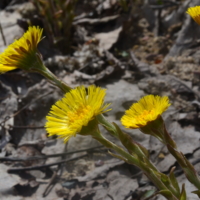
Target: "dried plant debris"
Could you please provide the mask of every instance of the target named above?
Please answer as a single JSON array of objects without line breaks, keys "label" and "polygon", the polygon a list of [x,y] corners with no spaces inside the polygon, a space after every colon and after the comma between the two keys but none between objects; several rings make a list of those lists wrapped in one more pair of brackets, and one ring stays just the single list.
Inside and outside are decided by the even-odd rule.
[{"label": "dried plant debris", "polygon": [[[7,173],[7,170],[9,167],[3,164],[0,164],[0,197],[1,199],[6,198],[4,199],[8,198],[12,198],[12,194],[13,195],[15,194],[14,187],[15,186],[20,182],[20,177],[18,175],[10,174]],[[14,197],[13,198],[14,200]]]},{"label": "dried plant debris", "polygon": [[[69,199],[80,198],[85,198],[100,199],[98,198],[104,199],[109,198],[111,195],[114,199],[120,197],[120,199],[124,199],[130,192],[130,191],[135,189],[139,186],[135,178],[139,176],[138,174],[138,170],[136,168],[134,172],[130,172],[128,166],[121,161],[117,161],[116,159],[111,159],[110,161],[104,162],[104,166],[98,167],[85,176],[77,178],[78,179],[73,179],[70,181],[64,182],[63,185],[66,189],[61,191],[62,195],[68,196]],[[120,187],[124,184],[128,184],[127,185],[126,189]],[[130,180],[129,176],[133,176],[132,180],[131,178]]]},{"label": "dried plant debris", "polygon": [[11,88],[7,86],[0,82],[0,91],[1,89],[0,98],[0,150],[3,150],[5,154],[6,152],[6,150],[4,148],[11,139],[12,138],[9,132],[10,128],[13,127],[14,123],[14,113],[17,111],[18,107],[18,103],[16,95],[12,92]]},{"label": "dried plant debris", "polygon": [[200,80],[200,77],[199,77],[194,73],[199,71],[199,67],[198,63],[196,63],[194,58],[191,56],[180,56],[176,57],[168,57],[164,62],[162,69],[159,69],[161,73],[166,74],[171,74],[185,81],[189,81],[192,82],[193,85],[195,85],[199,84]]},{"label": "dried plant debris", "polygon": [[168,53],[172,45],[172,42],[168,37],[164,36],[159,36],[155,37],[154,34],[147,29],[148,27],[148,22],[143,18],[137,23],[139,24],[138,26],[142,28],[143,28],[143,35],[142,33],[140,37],[138,37],[138,43],[133,46],[132,50],[135,54],[138,59],[149,64],[158,64],[162,62],[164,58]]}]

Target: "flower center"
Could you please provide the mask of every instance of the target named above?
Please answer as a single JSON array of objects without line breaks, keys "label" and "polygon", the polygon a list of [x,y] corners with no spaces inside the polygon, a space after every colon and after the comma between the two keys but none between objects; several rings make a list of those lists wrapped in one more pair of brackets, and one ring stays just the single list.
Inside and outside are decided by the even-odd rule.
[{"label": "flower center", "polygon": [[67,115],[68,119],[68,123],[69,125],[75,123],[73,122],[79,121],[85,119],[88,114],[89,112],[90,114],[91,108],[88,104],[87,106],[85,105],[80,105],[79,108],[68,112]]},{"label": "flower center", "polygon": [[150,116],[152,116],[154,114],[154,110],[145,110],[139,115],[138,116],[138,120],[143,120],[141,121],[145,120],[148,120]]}]

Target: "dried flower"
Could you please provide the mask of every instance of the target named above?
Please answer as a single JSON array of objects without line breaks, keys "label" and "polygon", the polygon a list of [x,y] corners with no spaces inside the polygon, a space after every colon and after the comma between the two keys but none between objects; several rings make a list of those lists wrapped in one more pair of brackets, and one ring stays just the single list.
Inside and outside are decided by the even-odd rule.
[{"label": "dried flower", "polygon": [[26,70],[31,70],[31,68],[37,68],[38,63],[37,52],[37,46],[38,44],[41,40],[43,30],[38,27],[32,26],[34,27],[29,27],[27,32],[19,39],[14,42],[15,43],[10,44],[2,54],[0,54],[0,73],[4,73],[11,70],[18,68],[20,68]]},{"label": "dried flower", "polygon": [[187,12],[186,13],[190,15],[194,20],[196,23],[200,25],[200,6],[194,6],[196,7],[192,7],[188,8]]},{"label": "dried flower", "polygon": [[157,119],[170,105],[168,97],[163,97],[151,95],[147,95],[139,100],[137,103],[134,103],[121,119],[122,124],[127,128],[130,128],[135,129],[143,127],[147,125],[147,123],[148,123]]},{"label": "dried flower", "polygon": [[96,118],[94,117],[109,110],[105,108],[107,108],[110,104],[104,104],[104,98],[106,93],[104,89],[93,85],[88,87],[88,94],[84,86],[80,86],[74,89],[70,90],[70,92],[66,93],[64,97],[53,105],[47,117],[46,129],[50,136],[55,135],[60,136],[58,137],[63,138],[66,143],[70,137],[74,136],[78,133],[80,133],[83,127],[87,126],[89,122]]}]

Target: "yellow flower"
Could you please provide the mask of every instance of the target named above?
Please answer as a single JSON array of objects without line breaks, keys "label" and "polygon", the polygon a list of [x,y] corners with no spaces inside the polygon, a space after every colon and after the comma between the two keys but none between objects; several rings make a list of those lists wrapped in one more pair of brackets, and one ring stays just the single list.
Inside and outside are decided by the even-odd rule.
[{"label": "yellow flower", "polygon": [[106,90],[96,86],[92,85],[88,87],[88,92],[86,92],[86,88],[84,86],[80,86],[74,89],[70,90],[70,92],[66,93],[64,97],[53,105],[47,117],[46,129],[50,136],[55,135],[60,136],[58,137],[63,138],[66,143],[69,139],[69,138],[76,135],[76,134],[81,132],[82,128],[86,127],[90,121],[92,121],[96,116],[100,114],[109,111],[105,109],[110,105],[108,104],[104,104],[104,98],[106,94]]},{"label": "yellow flower", "polygon": [[38,27],[32,26],[34,27],[29,27],[28,30],[21,38],[17,40],[13,43],[8,46],[4,52],[0,54],[0,73],[4,73],[6,72],[14,69],[19,68],[27,70],[36,67],[36,69],[38,64],[36,55],[37,51],[37,46],[38,44],[41,40],[43,30]]},{"label": "yellow flower", "polygon": [[139,100],[137,103],[134,103],[121,119],[122,124],[127,128],[138,129],[136,128],[141,128],[147,125],[147,123],[156,120],[170,105],[168,97],[163,97],[151,95],[147,95]]},{"label": "yellow flower", "polygon": [[192,7],[188,8],[187,12],[186,13],[190,15],[194,20],[196,23],[200,25],[200,6],[194,6],[196,7]]}]

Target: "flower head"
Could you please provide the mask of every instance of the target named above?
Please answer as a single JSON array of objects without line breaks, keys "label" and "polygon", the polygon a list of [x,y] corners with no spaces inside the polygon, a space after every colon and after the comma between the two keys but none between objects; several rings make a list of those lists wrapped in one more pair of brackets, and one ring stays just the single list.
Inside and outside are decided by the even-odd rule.
[{"label": "flower head", "polygon": [[54,135],[58,135],[59,137],[64,138],[64,141],[67,142],[69,138],[76,135],[76,133],[80,133],[83,127],[87,126],[89,122],[93,120],[96,116],[100,114],[109,111],[105,109],[110,105],[108,104],[104,104],[104,98],[106,93],[104,89],[93,85],[88,87],[88,92],[86,92],[86,88],[84,86],[80,86],[74,89],[70,90],[70,92],[66,93],[64,97],[53,105],[47,117],[46,129],[50,136]]},{"label": "flower head", "polygon": [[4,73],[11,70],[18,68],[25,69],[29,69],[34,66],[37,62],[36,58],[37,48],[38,43],[41,41],[42,33],[43,30],[38,27],[32,26],[34,27],[29,27],[27,32],[19,39],[14,42],[15,43],[10,44],[4,52],[0,54],[0,73]]},{"label": "flower head", "polygon": [[200,25],[200,6],[194,6],[196,7],[192,7],[188,8],[187,12],[186,13],[190,15],[194,20],[196,23]]},{"label": "flower head", "polygon": [[121,119],[122,124],[127,128],[131,128],[135,129],[137,128],[141,128],[147,125],[147,123],[148,123],[157,119],[170,105],[168,97],[163,97],[151,95],[147,95],[139,100],[137,103],[134,103]]}]

